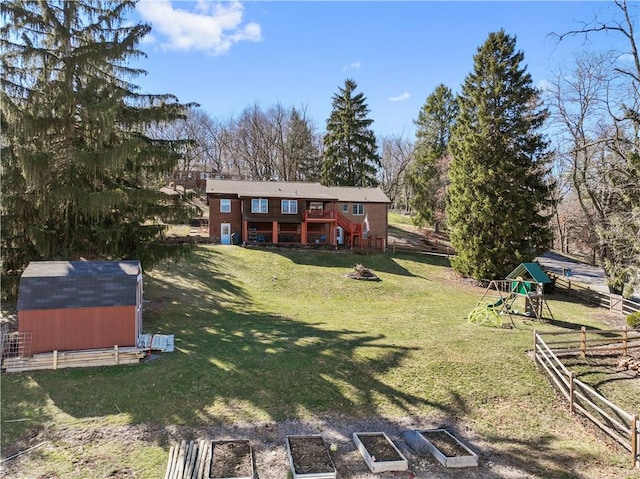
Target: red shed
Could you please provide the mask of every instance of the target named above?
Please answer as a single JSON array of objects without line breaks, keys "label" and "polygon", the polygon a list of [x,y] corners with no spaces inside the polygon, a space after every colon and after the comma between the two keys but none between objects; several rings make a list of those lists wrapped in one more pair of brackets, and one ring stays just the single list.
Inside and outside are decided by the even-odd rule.
[{"label": "red shed", "polygon": [[142,269],[139,261],[43,261],[30,263],[21,277],[18,296],[18,315],[19,331],[31,336],[30,354],[53,351],[110,348],[114,346],[135,346],[139,335],[142,331]]}]

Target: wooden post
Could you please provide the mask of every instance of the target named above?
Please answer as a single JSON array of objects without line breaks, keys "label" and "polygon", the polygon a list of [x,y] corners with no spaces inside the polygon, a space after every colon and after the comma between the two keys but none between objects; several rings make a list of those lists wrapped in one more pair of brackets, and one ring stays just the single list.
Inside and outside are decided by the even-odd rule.
[{"label": "wooden post", "polygon": [[572,414],[575,412],[574,403],[574,396],[575,388],[574,384],[575,374],[573,371],[570,371],[569,378],[569,395],[570,407],[570,411]]},{"label": "wooden post", "polygon": [[52,369],[55,370],[57,369],[58,363],[58,352],[59,351],[55,350],[53,352],[53,362]]},{"label": "wooden post", "polygon": [[581,330],[581,357],[584,358],[586,357],[586,327],[582,325]]},{"label": "wooden post", "polygon": [[538,368],[537,353],[537,332],[534,328],[533,332],[533,336],[534,340],[533,345],[533,357],[534,363]]},{"label": "wooden post", "polygon": [[247,220],[243,220],[242,225],[242,242],[243,244],[247,242],[248,242],[248,222]]},{"label": "wooden post", "polygon": [[629,327],[625,326],[623,332],[623,355],[627,356],[628,354],[628,328]]},{"label": "wooden post", "polygon": [[631,421],[631,434],[630,441],[632,457],[632,465],[640,467],[640,460],[638,457],[639,454],[638,449],[638,418],[637,414],[632,416]]},{"label": "wooden post", "polygon": [[171,479],[172,474],[172,468],[174,460],[174,455],[175,447],[172,445],[170,448],[169,453],[169,457],[167,467],[165,474],[164,479]]},{"label": "wooden post", "polygon": [[118,345],[114,345],[115,363],[117,365],[119,365],[119,349]]}]

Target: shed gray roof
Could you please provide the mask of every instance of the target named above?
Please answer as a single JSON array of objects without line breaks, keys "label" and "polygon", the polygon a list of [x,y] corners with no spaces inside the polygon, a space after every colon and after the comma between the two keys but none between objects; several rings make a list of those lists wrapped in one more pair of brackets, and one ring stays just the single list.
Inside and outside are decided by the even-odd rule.
[{"label": "shed gray roof", "polygon": [[59,309],[87,307],[120,306],[135,305],[137,277],[142,272],[140,262],[136,260],[128,261],[50,261],[30,262],[21,277],[18,296],[18,310]]},{"label": "shed gray roof", "polygon": [[206,193],[228,195],[236,195],[240,198],[251,197],[302,199],[312,199],[331,201],[366,202],[376,202],[391,203],[380,188],[323,186],[319,183],[298,182],[255,181],[223,180],[207,179]]}]

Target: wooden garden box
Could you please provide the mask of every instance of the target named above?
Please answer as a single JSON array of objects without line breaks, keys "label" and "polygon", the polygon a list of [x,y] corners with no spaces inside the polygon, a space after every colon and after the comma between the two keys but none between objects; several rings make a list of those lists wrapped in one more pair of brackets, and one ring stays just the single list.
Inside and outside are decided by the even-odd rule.
[{"label": "wooden garden box", "polygon": [[408,470],[408,461],[387,435],[383,432],[357,432],[353,434],[353,440],[357,448],[360,452],[370,470],[374,473],[390,471],[404,471]]}]

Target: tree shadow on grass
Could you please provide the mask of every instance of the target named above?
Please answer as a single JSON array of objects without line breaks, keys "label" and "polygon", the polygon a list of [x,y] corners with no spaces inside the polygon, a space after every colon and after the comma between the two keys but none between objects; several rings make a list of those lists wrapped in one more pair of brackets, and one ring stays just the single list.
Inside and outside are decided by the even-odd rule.
[{"label": "tree shadow on grass", "polygon": [[381,379],[386,373],[399,367],[413,348],[393,344],[383,335],[346,328],[337,329],[321,322],[308,323],[259,309],[241,283],[224,274],[224,257],[215,264],[202,261],[203,257],[196,256],[180,267],[179,274],[156,274],[147,280],[145,295],[153,307],[145,316],[145,331],[175,335],[176,352],[163,355],[157,360],[130,367],[110,367],[33,373],[42,391],[62,410],[75,418],[128,414],[134,423],[179,424],[193,425],[238,420],[279,420],[325,413],[336,413],[357,416],[378,414],[391,409],[408,415],[420,408],[430,408],[452,414],[456,404],[433,402],[409,393]]},{"label": "tree shadow on grass", "polygon": [[527,440],[496,434],[483,437],[484,441],[494,447],[494,451],[489,456],[489,460],[496,463],[502,463],[510,465],[519,471],[533,477],[565,479],[580,479],[591,476],[584,475],[585,463],[598,463],[601,458],[594,456],[585,456],[584,452],[577,454],[572,454],[565,449],[559,450],[555,438],[547,434],[540,435]]},{"label": "tree shadow on grass", "polygon": [[397,275],[414,277],[416,275],[398,263],[397,259],[402,259],[424,264],[440,267],[449,267],[448,258],[418,253],[376,253],[360,252],[356,249],[352,252],[343,250],[339,252],[316,250],[291,249],[273,248],[272,252],[288,259],[294,263],[298,264],[314,266],[342,268],[347,272],[351,272],[356,264],[361,264],[377,272],[382,272]]}]

